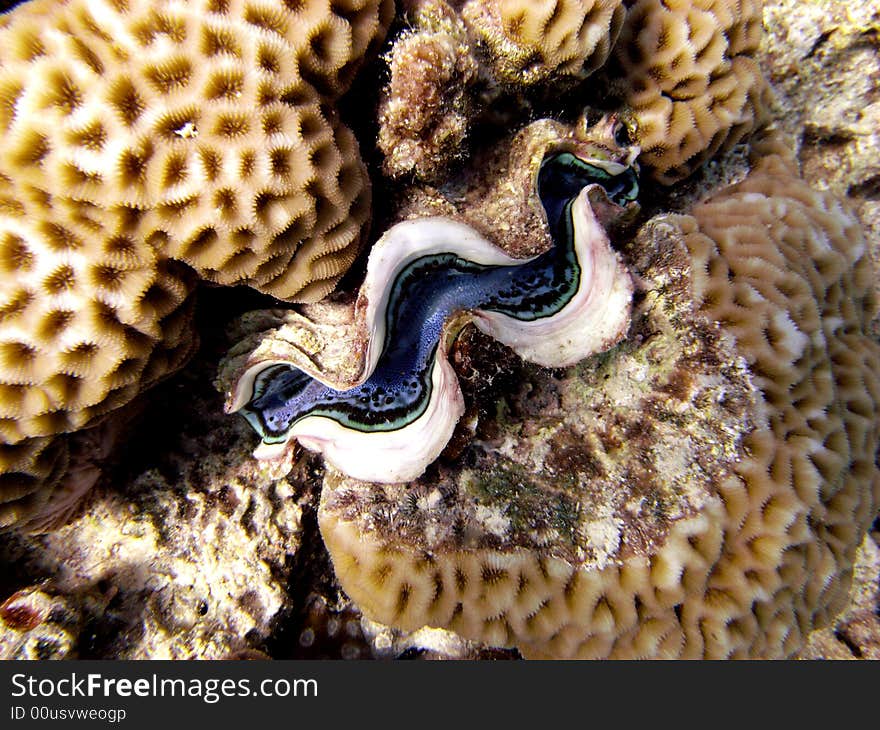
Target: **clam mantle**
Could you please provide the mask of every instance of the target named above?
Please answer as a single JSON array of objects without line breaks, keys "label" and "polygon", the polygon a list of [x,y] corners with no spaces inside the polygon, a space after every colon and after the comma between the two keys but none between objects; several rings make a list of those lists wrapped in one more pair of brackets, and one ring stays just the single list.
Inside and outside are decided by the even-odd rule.
[{"label": "clam mantle", "polygon": [[[373,248],[354,309],[355,324],[350,353],[363,364],[350,382],[342,383],[330,373],[272,356],[246,365],[236,379],[226,410],[241,412],[263,439],[255,455],[267,459],[281,459],[294,439],[305,447],[322,453],[331,465],[354,479],[391,483],[416,479],[444,448],[465,408],[457,377],[447,358],[449,347],[467,322],[513,349],[521,358],[548,367],[566,367],[618,343],[628,327],[633,283],[597,216],[633,203],[639,190],[634,167],[603,159],[583,159],[565,150],[545,156],[535,183],[553,242],[551,249],[527,259],[512,258],[467,224],[446,217],[430,217],[405,221],[390,228]],[[342,339],[350,329],[340,328]]]}]

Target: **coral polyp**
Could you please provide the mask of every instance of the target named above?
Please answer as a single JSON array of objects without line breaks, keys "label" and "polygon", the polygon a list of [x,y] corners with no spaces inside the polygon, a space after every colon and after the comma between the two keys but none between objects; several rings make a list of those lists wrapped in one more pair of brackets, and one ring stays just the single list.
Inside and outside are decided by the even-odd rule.
[{"label": "coral polyp", "polygon": [[[237,384],[233,409],[239,409],[264,440],[257,454],[267,457],[278,456],[292,439],[320,453],[344,473],[369,481],[394,482],[417,478],[444,448],[465,408],[456,375],[447,359],[448,347],[468,320],[530,361],[550,367],[569,366],[618,342],[628,324],[632,282],[597,219],[592,199],[621,210],[638,196],[638,183],[634,168],[602,160],[584,160],[567,151],[546,156],[535,183],[554,244],[548,251],[527,259],[512,258],[466,224],[438,216],[406,221],[391,228],[373,249],[359,297],[367,341],[362,376],[352,388],[340,390],[318,372],[313,377],[286,363],[270,360],[246,371]],[[373,453],[386,458],[364,458]]]}]

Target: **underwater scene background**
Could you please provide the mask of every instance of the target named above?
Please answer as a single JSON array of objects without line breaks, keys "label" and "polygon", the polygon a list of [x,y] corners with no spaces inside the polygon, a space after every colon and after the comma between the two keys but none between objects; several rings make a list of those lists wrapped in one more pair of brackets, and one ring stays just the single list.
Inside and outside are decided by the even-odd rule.
[{"label": "underwater scene background", "polygon": [[880,327],[877,316],[880,204],[880,11],[871,0],[397,0],[29,0],[0,7],[0,159],[0,658],[878,658],[880,582]]}]

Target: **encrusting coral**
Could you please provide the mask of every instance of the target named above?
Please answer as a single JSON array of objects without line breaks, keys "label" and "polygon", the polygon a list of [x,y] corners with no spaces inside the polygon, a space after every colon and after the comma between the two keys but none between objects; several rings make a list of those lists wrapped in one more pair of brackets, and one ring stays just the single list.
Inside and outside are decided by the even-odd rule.
[{"label": "encrusting coral", "polygon": [[393,178],[413,172],[421,179],[439,178],[448,162],[463,154],[465,141],[473,112],[469,88],[476,80],[478,64],[472,52],[464,23],[444,0],[422,0],[411,4],[408,14],[409,26],[395,41],[388,58],[390,79],[384,91],[379,110],[379,129],[377,143],[384,155],[383,170]]},{"label": "encrusting coral", "polygon": [[465,156],[467,136],[477,116],[490,111],[495,102],[506,97],[521,97],[539,88],[561,90],[582,81],[604,64],[618,35],[625,12],[620,0],[568,0],[530,1],[472,0],[462,3],[439,0],[411,0],[403,4],[408,27],[395,39],[388,56],[390,79],[383,92],[380,108],[378,145],[385,156],[383,169],[391,178],[414,174],[418,180],[437,182],[443,178],[451,162]]},{"label": "encrusting coral", "polygon": [[686,177],[719,151],[729,149],[749,133],[768,121],[767,110],[768,87],[762,76],[756,56],[762,35],[761,0],[627,0],[627,16],[613,54],[617,67],[611,74],[625,103],[630,107],[635,123],[635,137],[642,150],[640,162],[660,183],[669,184]]},{"label": "encrusting coral", "polygon": [[780,657],[798,652],[811,629],[828,624],[846,600],[856,550],[880,503],[876,409],[880,396],[880,347],[865,333],[875,310],[871,288],[871,267],[859,225],[835,198],[807,187],[778,148],[766,143],[748,179],[695,207],[691,216],[665,215],[649,221],[626,251],[645,288],[628,336],[614,351],[555,377],[525,368],[523,391],[505,396],[498,412],[506,414],[456,462],[440,464],[420,480],[403,485],[370,484],[327,472],[319,518],[342,587],[371,618],[399,627],[440,626],[494,645],[516,645],[529,656],[584,657]]},{"label": "encrusting coral", "polygon": [[605,63],[621,29],[625,11],[621,0],[471,0],[463,5],[461,14],[478,43],[487,48],[493,74],[501,83],[528,86],[549,81],[553,83],[571,82],[585,78]]},{"label": "encrusting coral", "polygon": [[354,259],[369,212],[369,185],[353,134],[336,119],[331,104],[347,87],[367,49],[382,38],[393,13],[392,0],[318,0],[294,4],[273,0],[202,0],[188,3],[33,0],[0,17],[0,128],[3,136],[0,175],[0,492],[4,525],[18,520],[46,495],[36,495],[59,474],[64,443],[48,447],[44,437],[86,428],[183,363],[196,345],[191,321],[194,268],[202,278],[224,284],[245,283],[281,298],[315,300],[327,294]]}]

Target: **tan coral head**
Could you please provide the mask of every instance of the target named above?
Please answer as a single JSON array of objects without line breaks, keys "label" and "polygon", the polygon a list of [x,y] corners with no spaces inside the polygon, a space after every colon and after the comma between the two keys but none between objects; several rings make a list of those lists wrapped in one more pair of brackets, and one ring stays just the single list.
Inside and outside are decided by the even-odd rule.
[{"label": "tan coral head", "polygon": [[93,427],[161,378],[180,368],[196,347],[192,321],[196,275],[219,284],[245,284],[285,300],[316,301],[328,294],[356,257],[370,213],[369,180],[354,135],[336,118],[335,101],[348,87],[365,54],[382,40],[394,14],[394,0],[189,0],[31,0],[0,16],[0,524],[23,524],[86,490],[92,471],[78,471],[62,488],[68,445],[61,435]]},{"label": "tan coral head", "polygon": [[[369,183],[354,136],[336,117],[332,104],[347,88],[367,49],[381,40],[394,13],[394,0],[295,2],[276,0],[241,1],[107,0],[31,0],[0,19],[0,131],[3,137],[0,173],[13,181],[19,201],[31,197],[23,219],[64,229],[88,242],[94,255],[123,234],[150,243],[150,250],[187,263],[204,278],[222,284],[245,283],[278,298],[313,301],[326,296],[354,259],[369,212]],[[118,210],[128,211],[129,230],[118,230]],[[129,282],[130,297],[142,293]]]},{"label": "tan coral head", "polygon": [[391,484],[417,478],[443,450],[465,408],[457,378],[446,356],[448,346],[467,321],[513,349],[521,358],[549,367],[568,366],[616,344],[628,327],[632,279],[612,247],[594,209],[594,200],[603,211],[629,204],[639,191],[634,170],[603,160],[585,161],[568,152],[557,152],[546,157],[538,175],[537,189],[555,245],[546,252],[528,259],[513,259],[467,225],[448,218],[437,217],[409,220],[392,227],[373,248],[354,316],[359,318],[353,353],[364,353],[362,371],[350,388],[338,391],[336,381],[280,363],[278,358],[248,363],[235,383],[229,410],[240,410],[263,438],[257,457],[281,458],[294,438],[308,448],[321,452],[330,464],[352,477]]},{"label": "tan coral head", "polygon": [[611,73],[632,115],[637,139],[643,148],[641,163],[654,179],[666,186],[688,177],[719,152],[729,150],[768,121],[769,87],[763,78],[757,57],[762,31],[761,0],[702,0],[698,2],[667,2],[663,0],[633,0],[626,3],[627,11],[618,41],[613,50],[614,60]]}]

